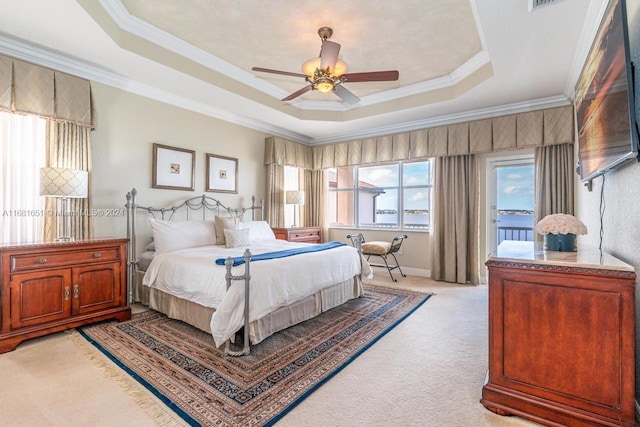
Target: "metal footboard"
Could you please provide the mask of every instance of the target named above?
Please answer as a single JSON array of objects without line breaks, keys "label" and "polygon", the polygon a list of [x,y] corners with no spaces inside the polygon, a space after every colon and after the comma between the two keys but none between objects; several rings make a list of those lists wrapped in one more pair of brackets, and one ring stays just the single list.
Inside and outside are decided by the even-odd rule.
[{"label": "metal footboard", "polygon": [[234,280],[245,280],[244,312],[244,325],[243,346],[242,350],[235,351],[231,350],[231,339],[228,340],[225,345],[225,354],[236,357],[237,356],[249,355],[250,351],[249,330],[249,318],[250,284],[250,263],[251,253],[247,248],[243,256],[244,258],[245,271],[244,275],[238,276],[233,276],[231,272],[233,264],[231,257],[228,257],[225,262],[226,270],[226,290],[228,291]]}]

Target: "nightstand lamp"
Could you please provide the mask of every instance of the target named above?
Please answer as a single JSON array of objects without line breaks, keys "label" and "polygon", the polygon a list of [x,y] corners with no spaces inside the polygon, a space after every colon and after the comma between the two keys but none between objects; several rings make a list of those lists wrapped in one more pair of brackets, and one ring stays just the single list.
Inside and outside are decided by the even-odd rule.
[{"label": "nightstand lamp", "polygon": [[305,199],[305,192],[301,190],[289,190],[291,191],[286,191],[285,196],[285,203],[288,205],[294,205],[294,222],[293,226],[294,228],[298,227],[296,219],[297,215],[299,215],[299,206],[304,205]]},{"label": "nightstand lamp", "polygon": [[[56,197],[56,236],[55,241],[69,241],[73,240],[71,233],[71,225],[70,198],[86,198],[88,195],[88,171],[64,168],[45,167],[40,169],[40,196]],[[60,235],[58,220],[59,215],[62,215],[62,235]],[[58,208],[62,204],[62,211]]]}]

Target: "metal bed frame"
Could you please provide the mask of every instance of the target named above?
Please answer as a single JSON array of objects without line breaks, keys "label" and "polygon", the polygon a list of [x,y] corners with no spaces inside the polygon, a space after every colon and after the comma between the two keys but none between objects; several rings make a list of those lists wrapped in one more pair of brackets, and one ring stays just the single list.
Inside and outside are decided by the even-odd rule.
[{"label": "metal bed frame", "polygon": [[[135,188],[126,194],[127,239],[127,282],[129,303],[133,303],[133,282],[137,268],[138,260],[136,252],[136,223],[138,210],[146,211],[152,218],[170,221],[176,213],[183,210],[185,214],[186,220],[194,219],[189,216],[201,210],[199,219],[207,220],[207,213],[219,215],[222,211],[241,219],[247,211],[251,211],[252,220],[256,220],[256,211],[260,211],[260,220],[264,215],[264,206],[263,199],[257,206],[255,195],[251,199],[251,206],[244,208],[228,208],[218,200],[206,195],[198,196],[188,199],[176,205],[165,208],[158,208],[141,206],[136,203],[137,192]],[[251,252],[247,249],[244,254],[245,266],[245,273],[237,277],[231,274],[232,262],[230,257],[225,261],[226,273],[226,287],[228,291],[232,281],[244,280],[245,284],[244,319],[244,339],[242,351],[232,351],[230,347],[230,339],[225,346],[225,353],[231,356],[241,356],[250,354],[249,333],[249,306],[250,262]]]}]

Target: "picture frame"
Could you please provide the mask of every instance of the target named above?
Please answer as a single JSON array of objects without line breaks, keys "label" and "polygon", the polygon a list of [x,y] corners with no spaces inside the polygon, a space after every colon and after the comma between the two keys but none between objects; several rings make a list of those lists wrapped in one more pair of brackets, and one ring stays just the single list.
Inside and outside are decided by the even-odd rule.
[{"label": "picture frame", "polygon": [[152,188],[192,191],[195,191],[195,151],[191,150],[154,143],[153,148]]},{"label": "picture frame", "polygon": [[238,194],[238,159],[234,158],[206,153],[206,191],[211,192],[216,192]]}]

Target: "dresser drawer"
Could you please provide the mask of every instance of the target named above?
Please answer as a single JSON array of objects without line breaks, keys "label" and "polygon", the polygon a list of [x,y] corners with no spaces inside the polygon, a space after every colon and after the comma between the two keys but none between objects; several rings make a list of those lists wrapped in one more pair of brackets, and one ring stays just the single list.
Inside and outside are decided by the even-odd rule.
[{"label": "dresser drawer", "polygon": [[12,255],[10,258],[10,268],[12,272],[28,271],[38,269],[48,269],[57,267],[107,261],[116,261],[120,259],[120,254],[118,248],[98,248],[87,250],[73,250],[62,252],[45,252],[30,254]]},{"label": "dresser drawer", "polygon": [[318,227],[299,227],[293,228],[272,228],[277,239],[286,240],[292,242],[321,243],[321,229]]},{"label": "dresser drawer", "polygon": [[289,234],[289,240],[292,241],[318,240],[319,240],[319,235],[318,231],[302,231],[300,232],[296,231],[290,231]]}]

